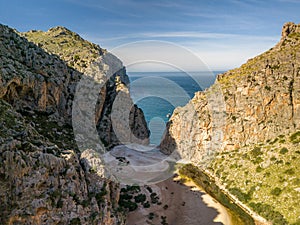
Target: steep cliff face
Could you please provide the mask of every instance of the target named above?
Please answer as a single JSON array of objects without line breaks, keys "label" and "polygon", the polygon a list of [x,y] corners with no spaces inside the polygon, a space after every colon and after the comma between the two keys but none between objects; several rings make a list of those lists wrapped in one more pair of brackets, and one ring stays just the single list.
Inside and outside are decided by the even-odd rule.
[{"label": "steep cliff face", "polygon": [[[216,83],[206,93],[197,93],[193,99],[184,107],[176,109],[170,121],[168,132],[161,144],[163,151],[170,152],[175,146],[184,153],[184,149],[192,149],[193,155],[210,145],[213,140],[213,124],[220,123],[212,117],[215,116],[214,110],[223,115],[223,122],[218,125],[218,129],[222,131],[224,136],[220,140],[220,150],[225,149],[236,149],[242,146],[264,141],[277,137],[280,134],[288,134],[300,128],[300,56],[299,52],[300,44],[300,37],[299,26],[292,23],[286,23],[282,31],[283,35],[281,41],[273,48],[266,52],[250,60],[239,68],[227,72],[223,74],[218,75]],[[219,106],[211,108],[212,104],[213,98],[225,106],[223,108]],[[199,159],[197,155],[195,161]],[[218,89],[217,93],[214,89]]]},{"label": "steep cliff face", "polygon": [[[134,142],[147,145],[149,142],[149,131],[146,124],[143,113],[131,100],[127,85],[129,84],[129,79],[123,66],[121,61],[115,57],[111,55],[109,60],[103,59],[107,54],[106,50],[102,49],[98,46],[83,39],[77,34],[63,27],[50,28],[47,32],[39,31],[31,31],[22,34],[29,40],[40,46],[48,52],[59,56],[69,66],[85,74],[91,74],[89,66],[92,63],[98,62],[100,71],[92,71],[99,76],[92,75],[94,80],[100,83],[104,81],[107,83],[101,88],[101,93],[98,100],[95,115],[96,113],[96,121],[100,137],[106,147],[112,147],[120,143],[119,137],[117,137],[111,119],[111,113],[115,98],[121,92],[127,95],[127,102],[126,107],[130,109],[130,115],[131,121],[124,125],[125,120],[117,119],[118,123],[122,124],[123,130],[129,123],[131,129],[126,131],[135,135],[131,138],[126,139],[126,142]],[[103,68],[102,61],[107,64],[115,70],[109,79],[102,73]],[[118,88],[117,84],[119,84],[123,88]],[[139,120],[139,125],[134,122]]]},{"label": "steep cliff face", "polygon": [[[183,158],[188,159],[211,178],[230,198],[257,219],[263,221],[257,215],[261,216],[273,224],[299,224],[300,174],[295,171],[299,171],[300,135],[300,24],[286,23],[282,30],[282,38],[277,45],[266,52],[250,60],[239,68],[227,72],[218,76],[214,85],[205,92],[196,93],[194,98],[184,107],[176,109],[171,117],[165,137],[161,144],[162,151],[169,154],[177,148]],[[197,171],[190,171],[191,177],[197,179]],[[265,220],[264,224],[268,224]]]},{"label": "steep cliff face", "polygon": [[1,224],[54,224],[59,223],[70,224],[113,224],[122,223],[122,214],[115,213],[118,197],[118,186],[98,175],[87,167],[81,166],[89,160],[84,156],[79,157],[74,150],[64,150],[47,140],[46,136],[42,136],[31,126],[35,123],[30,124],[6,102],[0,99],[1,127],[0,160],[1,188],[0,192],[1,200],[1,209],[0,218]]},{"label": "steep cliff face", "polygon": [[[29,32],[29,34],[40,34],[38,39],[30,42],[16,31],[6,26],[0,25],[0,104],[1,108],[0,149],[0,203],[1,207],[0,220],[1,224],[104,224],[124,224],[124,214],[118,210],[119,190],[118,185],[105,178],[105,171],[95,149],[85,149],[80,155],[72,128],[72,106],[76,89],[80,81],[85,77],[91,76],[94,82],[102,83],[106,82],[102,89],[97,91],[99,95],[92,113],[96,122],[100,136],[108,147],[121,143],[111,126],[111,111],[115,97],[121,92],[125,92],[128,100],[126,105],[131,112],[130,123],[131,132],[137,136],[137,142],[147,144],[149,133],[142,113],[136,106],[132,106],[132,101],[127,87],[128,79],[126,72],[120,61],[114,56],[110,57],[111,62],[103,61],[104,56],[110,54],[98,46],[85,41],[71,31],[60,27],[51,29],[47,32]],[[120,69],[108,80],[105,76],[105,72],[116,63]],[[91,74],[91,63],[96,71]],[[116,77],[121,80],[116,83]]]}]

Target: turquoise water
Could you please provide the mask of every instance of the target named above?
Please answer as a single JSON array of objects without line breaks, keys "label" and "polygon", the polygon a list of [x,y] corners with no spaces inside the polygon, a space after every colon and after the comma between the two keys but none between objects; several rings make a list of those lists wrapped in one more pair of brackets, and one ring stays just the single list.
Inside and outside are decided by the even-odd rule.
[{"label": "turquoise water", "polygon": [[193,72],[188,74],[183,72],[130,72],[128,73],[131,84],[130,85],[130,89],[133,100],[143,111],[151,133],[150,138],[150,144],[157,145],[159,144],[168,121],[174,110],[177,106],[183,106],[193,97],[195,92],[203,90],[211,86],[214,82],[217,74],[221,73],[223,71],[217,71],[212,73],[208,72]]}]

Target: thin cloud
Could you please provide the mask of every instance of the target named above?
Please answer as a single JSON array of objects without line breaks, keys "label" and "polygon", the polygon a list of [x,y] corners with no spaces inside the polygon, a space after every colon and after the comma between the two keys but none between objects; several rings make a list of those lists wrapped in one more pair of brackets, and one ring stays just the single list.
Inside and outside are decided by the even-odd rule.
[{"label": "thin cloud", "polygon": [[[120,12],[120,8],[122,8],[118,6],[112,7],[108,7],[104,5],[108,5],[107,2],[99,1],[90,1],[84,0],[86,1],[74,0],[65,0],[68,2],[79,5],[83,7],[89,8],[94,10],[97,9],[100,11],[104,11],[112,14],[113,15],[123,15],[124,17],[126,16],[139,18],[142,16],[137,15],[137,14],[124,11]],[[129,0],[125,1],[129,3]],[[125,3],[124,1],[120,3]]]},{"label": "thin cloud", "polygon": [[83,35],[83,36],[93,40],[104,41],[124,40],[133,39],[141,39],[166,38],[174,38],[195,39],[230,39],[251,40],[258,40],[273,41],[278,40],[278,36],[264,36],[246,35],[238,34],[216,33],[211,33],[191,32],[146,32],[142,33],[139,33],[124,35],[105,38],[94,37],[90,35]]},{"label": "thin cloud", "polygon": [[234,19],[234,16],[226,14],[216,14],[212,12],[201,12],[197,11],[199,12],[183,12],[182,15],[190,17],[194,17],[213,19]]},{"label": "thin cloud", "polygon": [[149,32],[151,33],[146,33],[140,34],[141,37],[156,38],[161,38],[165,37],[172,38],[190,38],[209,39],[225,39],[229,38],[248,39],[270,40],[274,40],[278,37],[268,36],[257,36],[238,34],[218,33],[211,33],[191,32],[155,32],[153,33]]}]

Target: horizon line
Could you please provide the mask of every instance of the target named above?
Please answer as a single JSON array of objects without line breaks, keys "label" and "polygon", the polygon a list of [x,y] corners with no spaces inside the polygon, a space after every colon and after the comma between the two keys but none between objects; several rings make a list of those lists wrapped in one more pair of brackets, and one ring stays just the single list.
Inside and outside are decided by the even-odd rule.
[{"label": "horizon line", "polygon": [[128,73],[171,73],[169,72],[176,73],[187,73],[202,72],[225,72],[231,70],[231,69],[218,69],[214,70],[201,70],[185,71],[171,71],[173,70],[167,71],[164,70],[160,71],[125,71]]}]

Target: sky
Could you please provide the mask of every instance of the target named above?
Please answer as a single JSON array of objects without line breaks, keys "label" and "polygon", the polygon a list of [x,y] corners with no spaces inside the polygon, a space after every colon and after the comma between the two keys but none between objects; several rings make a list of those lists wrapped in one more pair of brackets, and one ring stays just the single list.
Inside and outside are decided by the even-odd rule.
[{"label": "sky", "polygon": [[[0,0],[0,23],[10,26],[21,32],[32,30],[47,30],[52,27],[58,26],[64,26],[77,33],[86,39],[95,43],[111,51],[125,45],[130,46],[130,55],[141,55],[145,50],[131,43],[153,40],[161,43],[161,52],[164,48],[164,43],[170,43],[187,49],[198,57],[213,70],[226,70],[238,67],[249,59],[271,48],[280,40],[281,28],[285,22],[291,21],[296,23],[300,23],[300,0],[193,0],[153,0],[149,1],[135,0],[30,0],[12,0],[6,1]],[[151,65],[152,70],[155,70],[155,65]],[[190,67],[194,71],[197,67]]]}]

